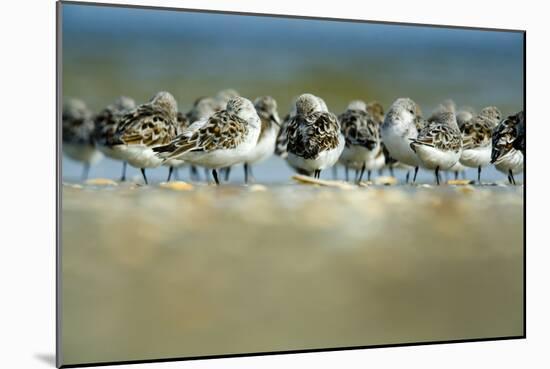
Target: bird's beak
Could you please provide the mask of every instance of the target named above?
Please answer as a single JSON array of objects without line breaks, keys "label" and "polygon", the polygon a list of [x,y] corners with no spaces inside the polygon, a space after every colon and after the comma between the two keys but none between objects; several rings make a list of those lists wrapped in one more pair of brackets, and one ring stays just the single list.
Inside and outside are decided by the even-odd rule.
[{"label": "bird's beak", "polygon": [[280,127],[280,125],[278,117],[273,114],[271,114],[269,118],[270,118],[270,120],[278,126]]}]

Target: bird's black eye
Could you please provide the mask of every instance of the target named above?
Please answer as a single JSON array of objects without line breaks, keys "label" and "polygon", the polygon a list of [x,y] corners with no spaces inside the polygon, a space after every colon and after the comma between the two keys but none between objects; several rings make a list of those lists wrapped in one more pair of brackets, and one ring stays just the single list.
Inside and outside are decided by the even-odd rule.
[{"label": "bird's black eye", "polygon": [[411,109],[409,109],[409,112],[414,115],[414,111]]}]

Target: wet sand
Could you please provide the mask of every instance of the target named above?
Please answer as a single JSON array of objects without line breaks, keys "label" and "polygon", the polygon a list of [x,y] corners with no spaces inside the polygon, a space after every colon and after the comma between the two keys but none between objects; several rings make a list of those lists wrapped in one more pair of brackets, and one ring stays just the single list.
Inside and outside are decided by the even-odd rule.
[{"label": "wet sand", "polygon": [[523,186],[445,186],[440,187],[372,186],[345,190],[296,184],[265,186],[216,186],[198,185],[180,190],[131,184],[113,186],[63,184],[62,260],[63,360],[65,364],[337,347],[523,335]]}]

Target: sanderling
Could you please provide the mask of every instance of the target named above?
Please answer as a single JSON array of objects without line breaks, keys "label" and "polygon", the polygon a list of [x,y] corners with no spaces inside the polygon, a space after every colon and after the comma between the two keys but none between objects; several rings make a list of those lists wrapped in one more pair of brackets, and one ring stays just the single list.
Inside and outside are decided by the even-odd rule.
[{"label": "sanderling", "polygon": [[319,178],[321,171],[334,165],[338,160],[344,148],[345,140],[340,130],[340,126],[337,117],[326,109],[326,105],[323,100],[311,94],[303,94],[296,100],[296,115],[289,123],[287,128],[288,142],[287,147],[288,153],[287,160],[291,166],[307,173],[313,173],[316,178]]},{"label": "sanderling", "polygon": [[481,183],[481,172],[483,167],[487,166],[491,162],[492,140],[492,132],[500,120],[501,114],[499,110],[495,107],[486,107],[475,117],[463,123],[460,129],[463,137],[463,146],[460,159],[460,163],[466,167],[477,168],[477,177],[478,183]]},{"label": "sanderling", "polygon": [[[391,176],[394,176],[394,169],[401,169],[406,170],[406,181],[408,184],[409,180],[410,170],[415,168],[404,164],[391,157],[382,140],[381,134],[380,130],[385,118],[385,114],[383,106],[378,101],[372,101],[367,104],[367,111],[378,125],[379,129],[379,134],[381,142],[380,149],[374,161],[370,161],[373,169],[380,167],[379,173],[382,174],[384,167],[388,169]],[[417,116],[421,115],[421,111],[419,106],[417,106]],[[383,158],[383,166],[379,167]]]},{"label": "sanderling", "polygon": [[277,104],[274,98],[270,96],[258,97],[254,102],[254,106],[261,121],[261,128],[259,137],[256,145],[249,154],[248,158],[244,164],[244,169],[245,183],[248,183],[248,178],[249,176],[253,177],[252,172],[252,165],[263,161],[272,156],[275,150],[276,139],[280,128],[280,119],[277,110]]},{"label": "sanderling", "polygon": [[523,171],[524,163],[525,141],[525,116],[523,111],[508,117],[501,121],[493,132],[492,139],[492,146],[491,163],[495,164],[496,169],[506,174],[510,183],[515,185],[515,180],[514,175]]},{"label": "sanderling", "polygon": [[435,170],[436,184],[440,184],[439,170],[447,170],[454,166],[458,161],[460,157],[462,149],[462,136],[456,122],[455,112],[451,111],[442,111],[431,117],[431,122],[419,132],[417,138],[411,138],[410,148],[416,153],[426,169],[431,169]]},{"label": "sanderling", "polygon": [[112,140],[121,119],[124,115],[135,108],[135,101],[129,97],[121,96],[112,104],[111,104],[98,113],[94,118],[95,126],[93,138],[98,148],[103,154],[112,159],[123,161],[122,173],[120,181],[126,181],[126,170],[127,164],[123,156],[118,150],[114,150],[108,143]]},{"label": "sanderling", "polygon": [[96,148],[93,140],[94,124],[92,113],[87,107],[85,103],[81,100],[75,98],[67,100],[64,104],[62,114],[62,148],[64,153],[70,158],[76,161],[82,162],[84,165],[82,179],[87,179],[90,166],[98,162],[103,156],[101,152]]},{"label": "sanderling", "polygon": [[227,104],[226,109],[218,112],[209,117],[194,123],[185,131],[168,144],[154,148],[155,153],[160,160],[179,159],[211,169],[215,182],[219,185],[217,170],[232,165],[245,162],[250,151],[256,146],[261,128],[261,122],[252,102],[245,98],[239,97],[234,97]]},{"label": "sanderling", "polygon": [[131,165],[140,169],[146,184],[148,183],[145,171],[146,168],[152,168],[160,166],[164,161],[156,156],[152,149],[155,147],[169,143],[176,136],[177,124],[177,103],[173,96],[167,92],[159,92],[148,102],[137,107],[122,117],[112,141],[107,143],[112,145],[114,149],[119,151],[122,157]]},{"label": "sanderling", "polygon": [[371,171],[379,168],[372,168],[375,163],[374,159],[380,151],[380,147],[379,126],[367,111],[367,106],[365,102],[358,100],[350,102],[345,112],[338,116],[338,117],[345,140],[345,146],[338,161],[346,167],[346,177],[348,168],[356,169],[356,173],[360,172],[356,179],[357,183],[361,182],[365,169],[368,171],[368,179],[370,182]]},{"label": "sanderling", "polygon": [[418,105],[411,98],[398,98],[391,106],[385,117],[384,122],[381,127],[381,133],[382,141],[388,152],[391,157],[403,164],[414,167],[414,171],[413,184],[415,181],[419,166],[423,164],[410,146],[410,140],[415,139],[418,135],[418,130],[417,125],[421,116]]}]

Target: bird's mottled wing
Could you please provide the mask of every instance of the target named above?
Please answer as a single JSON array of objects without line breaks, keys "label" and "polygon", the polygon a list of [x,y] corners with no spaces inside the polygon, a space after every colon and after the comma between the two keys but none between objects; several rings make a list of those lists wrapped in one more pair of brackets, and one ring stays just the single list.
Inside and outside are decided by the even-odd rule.
[{"label": "bird's mottled wing", "polygon": [[108,142],[112,142],[122,115],[118,114],[108,107],[103,110],[96,115],[94,119],[95,127],[93,137],[95,142],[102,145],[107,145]]},{"label": "bird's mottled wing", "polygon": [[494,162],[511,151],[518,148],[514,147],[519,145],[515,143],[522,140],[520,133],[520,125],[523,115],[521,112],[515,115],[510,116],[503,120],[499,124],[493,132],[492,137],[492,150],[491,161]]},{"label": "bird's mottled wing", "polygon": [[94,123],[93,119],[86,117],[72,117],[64,114],[62,118],[62,138],[63,142],[81,145],[86,145],[93,144]]},{"label": "bird's mottled wing", "polygon": [[411,148],[415,151],[415,145],[424,145],[436,148],[440,150],[459,152],[462,147],[462,136],[459,131],[446,124],[436,123],[431,123],[420,131],[416,139],[412,139]]},{"label": "bird's mottled wing", "polygon": [[379,142],[379,126],[371,116],[369,113],[361,110],[347,110],[338,117],[341,126],[341,130],[345,138],[346,146],[357,145],[365,147],[371,150],[375,148]]},{"label": "bird's mottled wing", "polygon": [[479,116],[464,123],[461,127],[461,132],[463,136],[463,149],[471,149],[479,147],[483,147],[487,146],[491,144],[492,134],[492,126],[490,121],[482,117]]},{"label": "bird's mottled wing", "polygon": [[114,140],[118,143],[123,143],[129,145],[145,145],[151,147],[168,144],[176,135],[176,124],[170,116],[163,111],[155,109],[150,105],[142,105],[133,111],[126,114],[122,117],[116,132]]},{"label": "bird's mottled wing", "polygon": [[297,116],[288,124],[288,151],[305,159],[316,159],[320,153],[324,151],[336,148],[339,142],[340,127],[337,118],[334,114],[326,112],[316,112],[306,117]]},{"label": "bird's mottled wing", "polygon": [[237,116],[225,111],[220,111],[208,118],[204,124],[200,124],[194,127],[195,123],[175,138],[170,144],[153,149],[159,153],[167,153],[166,159],[176,157],[187,152],[197,151],[208,152],[221,149],[233,149],[243,142],[248,133],[248,126],[247,122]]},{"label": "bird's mottled wing", "polygon": [[287,153],[288,135],[287,129],[289,124],[292,119],[289,113],[284,118],[280,126],[280,129],[277,137],[276,142],[275,154],[282,157],[285,157]]},{"label": "bird's mottled wing", "polygon": [[518,114],[517,137],[515,141],[514,142],[514,147],[516,150],[520,150],[524,155],[525,153],[525,143],[526,145],[525,136],[526,127],[525,124],[525,115],[523,111],[519,113]]}]

